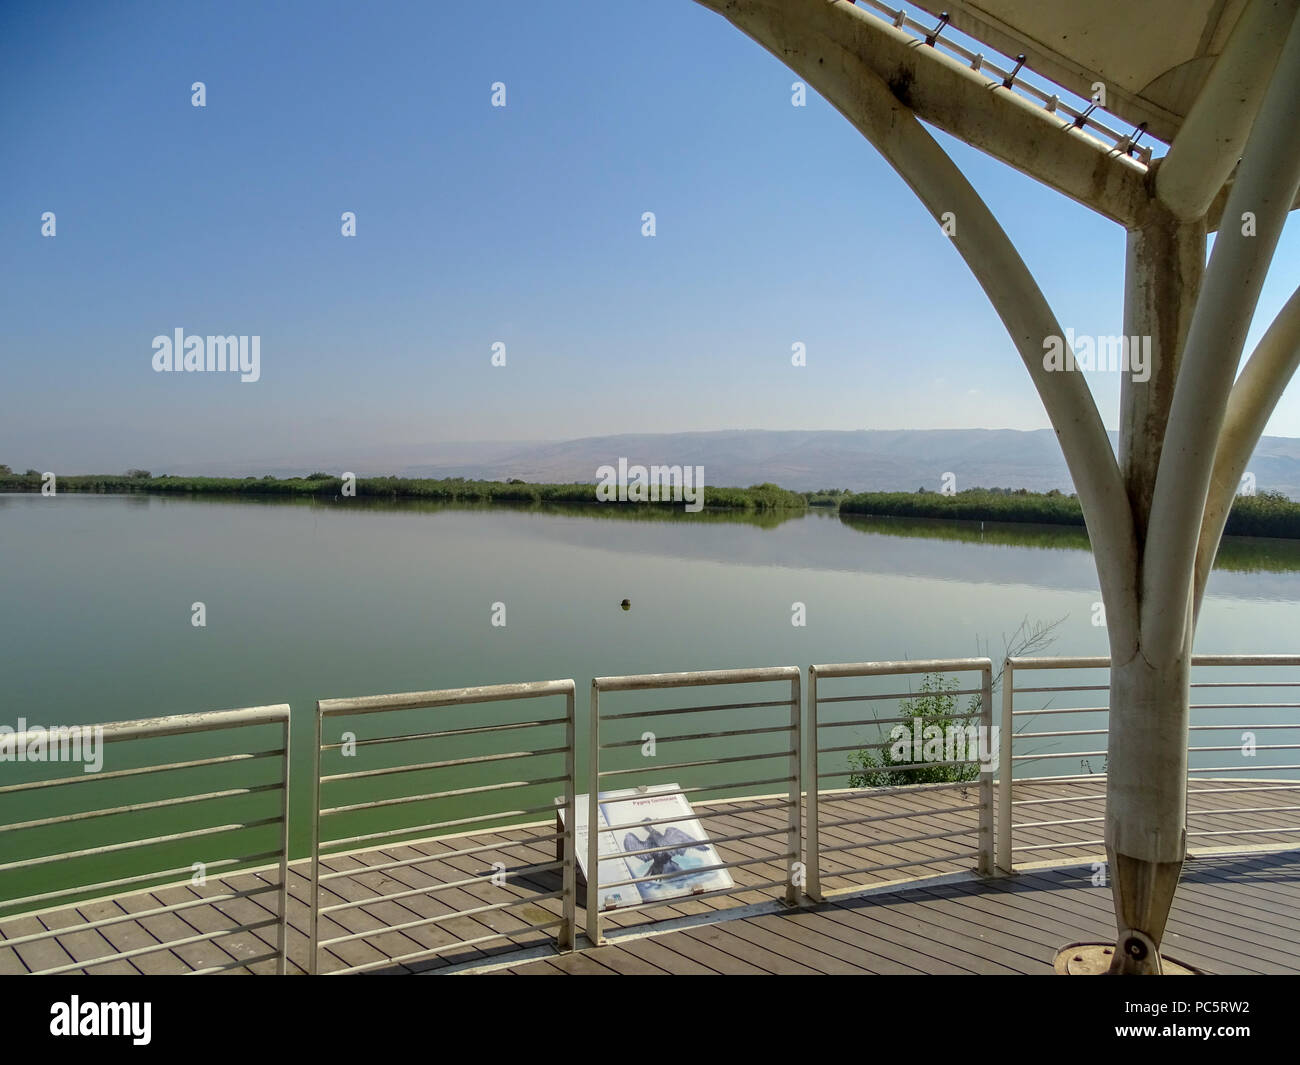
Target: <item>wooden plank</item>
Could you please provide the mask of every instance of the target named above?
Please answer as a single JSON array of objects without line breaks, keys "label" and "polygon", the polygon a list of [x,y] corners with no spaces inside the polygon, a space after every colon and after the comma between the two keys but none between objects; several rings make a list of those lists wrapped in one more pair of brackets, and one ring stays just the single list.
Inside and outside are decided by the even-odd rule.
[{"label": "wooden plank", "polygon": [[887,975],[922,975],[922,970],[908,965],[882,951],[871,950],[869,944],[845,938],[843,929],[818,911],[800,910],[779,914],[765,915],[751,919],[753,923],[829,955],[841,958],[873,973]]},{"label": "wooden plank", "polygon": [[698,943],[706,944],[764,971],[775,974],[818,974],[819,970],[804,964],[785,954],[779,954],[764,946],[760,946],[737,930],[741,922],[726,922],[684,930],[679,934]]},{"label": "wooden plank", "polygon": [[643,959],[664,971],[676,975],[719,975],[716,971],[706,965],[683,954],[677,953],[659,940],[664,937],[652,936],[621,941],[618,944],[623,951]]}]

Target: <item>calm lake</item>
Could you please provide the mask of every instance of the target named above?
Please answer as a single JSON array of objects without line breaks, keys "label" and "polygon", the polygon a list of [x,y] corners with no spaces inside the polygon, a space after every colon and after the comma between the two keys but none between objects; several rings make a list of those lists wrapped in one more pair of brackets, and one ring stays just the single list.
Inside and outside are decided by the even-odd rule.
[{"label": "calm lake", "polygon": [[[591,676],[771,665],[1003,654],[1003,637],[1023,622],[1061,620],[1048,654],[1106,654],[1105,629],[1093,624],[1093,604],[1101,597],[1082,530],[851,518],[815,511],[790,517],[666,513],[611,506],[545,510],[408,503],[220,500],[68,495],[0,495],[0,724],[81,724],[282,702],[292,705],[295,723],[294,851],[304,851],[311,798],[306,782],[316,699],[557,678],[576,680],[581,724]],[[1198,652],[1294,653],[1300,646],[1300,543],[1238,540],[1224,544],[1199,626]],[[0,823],[44,817],[65,808],[47,791],[0,812]],[[67,830],[72,846],[95,846],[98,829]],[[32,852],[0,836],[0,859]],[[205,627],[191,624],[193,603],[206,609]],[[795,603],[805,606],[806,625],[791,625]],[[505,626],[491,624],[496,602],[505,606]],[[4,764],[0,776],[21,780],[21,767]],[[136,823],[164,824],[159,814]]]}]

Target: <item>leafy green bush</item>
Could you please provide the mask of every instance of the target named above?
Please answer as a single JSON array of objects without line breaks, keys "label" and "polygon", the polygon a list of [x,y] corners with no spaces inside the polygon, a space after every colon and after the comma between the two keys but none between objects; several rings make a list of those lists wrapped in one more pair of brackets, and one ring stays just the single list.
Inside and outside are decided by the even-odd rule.
[{"label": "leafy green bush", "polygon": [[919,490],[914,493],[860,493],[841,501],[840,512],[874,515],[1019,522],[1082,526],[1084,522],[1081,506],[1076,496],[1029,493],[1023,490],[973,488],[951,495]]},{"label": "leafy green bush", "polygon": [[[946,765],[925,765],[917,768],[897,770],[888,767],[916,764],[916,751],[908,757],[900,757],[893,739],[888,739],[884,744],[869,746],[850,754],[850,788],[886,787],[907,784],[944,783],[972,781],[979,777],[980,767],[976,762]],[[949,727],[971,728],[979,724],[981,705],[980,695],[972,695],[964,710],[960,708],[957,696],[951,693],[960,687],[957,679],[931,672],[923,677],[917,694],[901,703],[899,716],[908,720],[892,727],[906,730],[911,737],[914,718],[919,718],[922,737],[929,726],[937,726],[946,737]],[[957,754],[958,759],[967,751],[964,746]]]}]

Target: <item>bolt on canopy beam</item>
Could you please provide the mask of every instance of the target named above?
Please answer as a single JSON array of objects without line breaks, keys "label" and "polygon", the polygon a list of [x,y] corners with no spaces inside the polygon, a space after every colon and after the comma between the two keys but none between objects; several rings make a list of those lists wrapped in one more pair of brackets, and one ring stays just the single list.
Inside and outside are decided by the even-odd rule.
[{"label": "bolt on canopy beam", "polygon": [[[847,53],[889,86],[889,91],[917,117],[1021,171],[1120,224],[1131,227],[1148,198],[1145,166],[979,72],[848,2],[821,0],[696,0],[726,18],[792,67],[789,56],[770,43],[787,31],[812,32],[826,41],[811,58],[812,70],[799,72],[816,87],[818,74],[833,74],[821,68],[835,61],[830,45]],[[766,39],[751,32],[747,25],[772,27]]]}]

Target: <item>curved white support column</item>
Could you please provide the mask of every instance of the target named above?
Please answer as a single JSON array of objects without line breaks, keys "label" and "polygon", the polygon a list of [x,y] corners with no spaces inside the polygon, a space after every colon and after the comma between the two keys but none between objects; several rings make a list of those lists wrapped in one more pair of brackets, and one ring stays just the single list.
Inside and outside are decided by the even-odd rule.
[{"label": "curved white support column", "polygon": [[1296,289],[1260,341],[1233,388],[1220,437],[1197,549],[1195,584],[1195,609],[1198,614],[1213,563],[1229,513],[1248,463],[1284,390],[1300,366],[1300,288]]},{"label": "curved white support column", "polygon": [[1141,628],[1143,651],[1151,661],[1170,661],[1185,651],[1190,589],[1219,436],[1243,346],[1264,279],[1289,208],[1300,185],[1300,137],[1295,136],[1300,113],[1300,19],[1293,25],[1248,141],[1224,216],[1235,221],[1248,211],[1255,217],[1253,232],[1244,235],[1239,221],[1222,226],[1217,237],[1187,337],[1152,499],[1150,527],[1142,559]]}]

